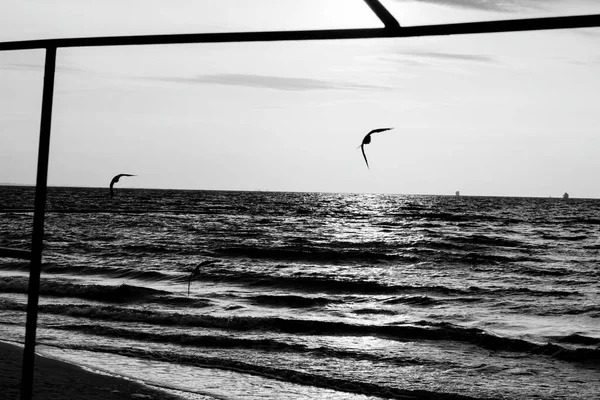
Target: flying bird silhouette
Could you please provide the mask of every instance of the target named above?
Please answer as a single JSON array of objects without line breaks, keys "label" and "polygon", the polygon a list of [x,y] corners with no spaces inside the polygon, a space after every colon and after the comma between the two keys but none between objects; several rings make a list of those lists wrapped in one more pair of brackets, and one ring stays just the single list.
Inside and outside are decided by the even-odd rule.
[{"label": "flying bird silhouette", "polygon": [[210,265],[218,262],[218,260],[208,260],[202,262],[196,266],[190,275],[188,279],[188,296],[189,298],[190,290],[191,280],[200,275],[200,268],[204,266]]},{"label": "flying bird silhouette", "polygon": [[112,178],[112,179],[110,183],[110,193],[111,199],[114,195],[114,192],[113,187],[115,183],[119,182],[119,179],[124,176],[135,176],[137,175],[127,174],[119,174]]},{"label": "flying bird silhouette", "polygon": [[393,129],[395,128],[379,128],[377,129],[371,130],[363,139],[363,140],[360,146],[365,162],[368,168],[370,169],[364,149],[364,145],[371,143],[371,135],[373,134]]}]

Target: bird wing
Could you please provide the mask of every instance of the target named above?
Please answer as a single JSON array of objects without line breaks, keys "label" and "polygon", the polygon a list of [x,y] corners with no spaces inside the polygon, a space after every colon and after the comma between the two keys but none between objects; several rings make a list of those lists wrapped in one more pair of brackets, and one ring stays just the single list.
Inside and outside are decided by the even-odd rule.
[{"label": "bird wing", "polygon": [[368,163],[366,155],[364,149],[364,145],[361,145],[361,150],[365,161],[368,168],[370,168]]},{"label": "bird wing", "polygon": [[121,177],[126,176],[135,176],[137,175],[127,174],[119,174],[115,176],[114,176],[111,181],[110,185],[111,189],[113,185],[117,182],[118,182]]},{"label": "bird wing", "polygon": [[383,132],[385,131],[394,129],[393,127],[391,128],[381,128],[375,129],[369,132],[368,135],[375,133]]},{"label": "bird wing", "polygon": [[135,176],[137,175],[129,174],[119,174],[114,177],[113,176],[113,181],[115,182],[119,180],[121,177],[126,176]]}]

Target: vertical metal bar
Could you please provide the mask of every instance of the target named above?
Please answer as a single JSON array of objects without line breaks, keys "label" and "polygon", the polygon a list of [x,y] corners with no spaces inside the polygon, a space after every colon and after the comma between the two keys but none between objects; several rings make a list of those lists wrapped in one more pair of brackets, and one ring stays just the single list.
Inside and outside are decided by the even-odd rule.
[{"label": "vertical metal bar", "polygon": [[23,355],[21,400],[30,400],[33,392],[33,382],[37,321],[43,244],[45,211],[47,190],[47,179],[49,155],[53,95],[56,58],[56,47],[47,47],[46,51],[43,90],[37,172],[35,202],[32,241],[32,254],[30,266],[25,342]]},{"label": "vertical metal bar", "polygon": [[379,0],[363,0],[371,9],[383,23],[386,28],[400,28],[400,24],[388,10],[381,4]]}]

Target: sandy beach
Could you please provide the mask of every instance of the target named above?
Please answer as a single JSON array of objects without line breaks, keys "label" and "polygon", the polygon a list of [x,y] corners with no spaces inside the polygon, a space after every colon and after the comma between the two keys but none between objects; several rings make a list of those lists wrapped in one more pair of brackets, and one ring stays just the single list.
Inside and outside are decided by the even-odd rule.
[{"label": "sandy beach", "polygon": [[[153,399],[178,400],[182,398],[133,381],[91,372],[78,366],[36,355],[33,395],[35,400],[82,399],[98,400],[103,399]],[[11,400],[20,398],[22,354],[22,347],[0,341],[0,391],[2,399]]]}]

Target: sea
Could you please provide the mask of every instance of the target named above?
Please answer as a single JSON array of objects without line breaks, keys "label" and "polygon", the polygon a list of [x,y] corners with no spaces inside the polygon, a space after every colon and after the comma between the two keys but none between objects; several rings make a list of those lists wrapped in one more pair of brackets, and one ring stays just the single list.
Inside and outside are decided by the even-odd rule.
[{"label": "sea", "polygon": [[[92,370],[136,380],[180,395],[182,399],[591,399],[600,397],[600,199],[579,199],[412,195],[133,189],[119,188],[112,200],[107,189],[50,187],[48,192],[36,351],[43,355],[71,362]],[[29,265],[21,260],[0,258],[0,341],[24,343]],[[5,186],[0,188],[0,247],[30,248],[33,220],[34,187]]]}]

